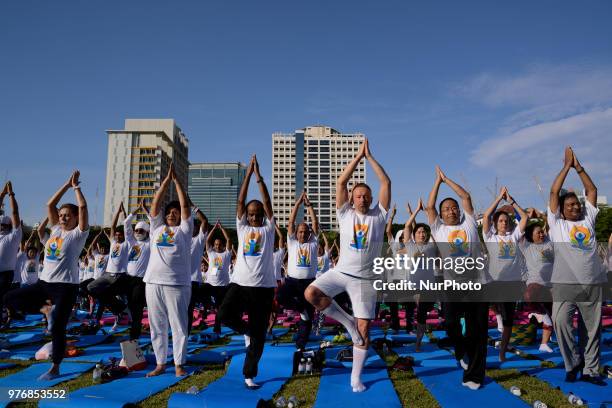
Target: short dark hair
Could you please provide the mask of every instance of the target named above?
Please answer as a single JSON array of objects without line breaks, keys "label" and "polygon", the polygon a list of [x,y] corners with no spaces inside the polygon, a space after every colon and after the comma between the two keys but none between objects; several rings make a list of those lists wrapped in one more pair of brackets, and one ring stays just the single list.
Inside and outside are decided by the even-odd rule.
[{"label": "short dark hair", "polygon": [[168,214],[169,213],[171,209],[177,209],[179,212],[180,214],[181,210],[181,206],[179,201],[175,200],[171,201],[167,204],[166,205],[164,209],[164,216]]},{"label": "short dark hair", "polygon": [[78,216],[79,212],[79,208],[77,205],[70,203],[66,203],[61,205],[58,211],[63,209],[66,208],[69,210],[72,215],[77,216]]},{"label": "short dark hair", "polygon": [[497,210],[492,217],[494,226],[496,229],[497,223],[501,215],[505,215],[509,217],[507,218],[512,218],[509,216],[511,215],[506,212],[502,210]]},{"label": "short dark hair", "polygon": [[560,213],[563,217],[563,210],[565,201],[569,198],[573,197],[577,199],[578,201],[578,198],[575,192],[567,192],[559,196],[559,207]]},{"label": "short dark hair", "polygon": [[246,210],[251,204],[255,204],[261,209],[262,213],[264,212],[264,208],[263,203],[259,200],[255,199],[248,201],[245,207]]},{"label": "short dark hair", "polygon": [[443,212],[441,211],[443,203],[450,200],[451,201],[455,203],[458,208],[459,206],[459,204],[457,200],[451,197],[445,197],[439,204],[439,213]]},{"label": "short dark hair", "polygon": [[424,223],[416,223],[412,232],[412,235],[413,239],[414,239],[416,232],[419,228],[423,228],[425,231],[427,235],[427,239],[429,239],[431,236],[431,231],[430,226]]},{"label": "short dark hair", "polygon": [[536,227],[539,227],[544,228],[544,226],[543,222],[538,221],[536,222],[529,223],[525,230],[525,238],[528,242],[533,243],[533,233]]}]

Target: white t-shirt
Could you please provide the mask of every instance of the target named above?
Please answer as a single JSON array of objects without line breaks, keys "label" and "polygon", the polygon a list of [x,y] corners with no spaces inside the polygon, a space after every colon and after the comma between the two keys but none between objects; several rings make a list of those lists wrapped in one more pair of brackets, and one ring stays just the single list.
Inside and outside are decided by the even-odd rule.
[{"label": "white t-shirt", "polygon": [[318,277],[329,270],[330,268],[330,254],[328,250],[324,251],[323,255],[318,257],[317,260],[317,270],[316,277]]},{"label": "white t-shirt", "polygon": [[128,264],[129,246],[127,239],[120,243],[114,239],[110,242],[110,249],[106,272],[111,273],[126,273]]},{"label": "white t-shirt", "polygon": [[412,238],[405,247],[407,255],[415,259],[423,256],[423,260],[419,262],[419,267],[414,270],[414,274],[410,268],[409,275],[408,279],[412,282],[417,282],[417,288],[420,287],[418,282],[427,282],[431,283],[435,281],[435,270],[432,262],[427,262],[427,258],[435,258],[438,254],[437,245],[433,242],[428,242],[424,244],[417,244]]},{"label": "white t-shirt", "polygon": [[79,275],[78,260],[87,238],[89,234],[89,229],[82,232],[78,226],[69,231],[62,230],[59,225],[54,225],[51,229],[51,233],[49,238],[45,244],[45,255],[43,265],[43,270],[39,279],[49,283],[66,283],[79,284]]},{"label": "white t-shirt", "polygon": [[232,281],[242,286],[253,287],[277,287],[274,271],[273,252],[274,254],[275,220],[273,216],[272,219],[264,218],[263,226],[259,227],[253,227],[249,225],[245,213],[242,218],[237,220],[237,227],[239,246],[237,253],[237,260]]},{"label": "white t-shirt", "polygon": [[[456,225],[445,225],[438,215],[431,227],[431,232],[438,247],[441,258],[469,257],[476,258],[482,255],[477,223],[472,215],[465,213],[460,223]],[[470,281],[484,283],[486,282],[483,271],[476,269],[459,274],[452,270],[443,270],[444,278],[459,281]]]},{"label": "white t-shirt", "polygon": [[206,273],[206,282],[213,286],[227,286],[230,282],[230,277],[229,273],[231,262],[232,252],[226,250],[223,252],[219,253],[213,250],[207,251],[209,267]]},{"label": "white t-shirt", "polygon": [[595,207],[587,200],[585,204],[585,215],[580,221],[569,221],[561,217],[560,210],[554,213],[548,208],[547,220],[550,227],[549,234],[551,240],[554,244],[554,262],[551,283],[577,284],[598,284],[608,281],[602,261],[597,253],[597,242],[595,234],[595,223],[599,209]]},{"label": "white t-shirt", "polygon": [[106,272],[106,269],[108,261],[108,255],[103,255],[98,252],[99,251],[94,250],[93,252],[95,261],[95,270],[94,277],[95,279],[99,278],[102,274]]},{"label": "white t-shirt", "polygon": [[17,254],[19,250],[19,244],[22,238],[22,228],[20,226],[16,228],[12,228],[10,232],[6,233],[0,234],[0,272],[15,270],[17,258]]},{"label": "white t-shirt", "polygon": [[490,228],[488,232],[483,233],[488,253],[488,270],[487,281],[522,281],[522,274],[523,262],[521,253],[518,249],[518,245],[524,233],[520,231],[520,227],[516,226],[512,232],[509,232],[502,236],[494,232],[493,228]]},{"label": "white t-shirt", "polygon": [[193,227],[193,220],[191,216],[186,219],[181,219],[180,225],[171,227],[165,224],[163,217],[160,212],[156,217],[151,218],[151,238],[150,258],[144,278],[144,282],[163,285],[191,286],[191,256],[190,252]]},{"label": "white t-shirt", "polygon": [[126,238],[126,242],[128,242],[128,256],[127,271],[128,275],[142,278],[146,271],[149,262],[150,254],[150,239],[148,238],[142,241],[136,239],[132,226],[132,222],[134,215],[130,214],[124,221],[124,229]]},{"label": "white t-shirt", "polygon": [[287,239],[288,257],[288,266],[287,275],[292,278],[297,279],[315,279],[317,272],[317,268],[316,257],[318,249],[318,235],[311,234],[309,240],[300,244],[295,235],[288,235]]},{"label": "white t-shirt", "polygon": [[519,242],[519,247],[524,257],[527,269],[526,284],[536,283],[545,286],[551,286],[550,282],[551,280],[552,272],[554,261],[554,250],[553,245],[547,238],[545,242],[539,244],[533,243],[524,239]]},{"label": "white t-shirt", "polygon": [[[395,268],[395,266],[392,268],[387,270],[386,279],[387,282],[391,282],[397,280],[404,280],[408,279],[408,271],[401,269]],[[398,241],[392,238],[389,242],[389,247],[391,250],[393,258],[397,256],[404,247],[403,243]]]},{"label": "white t-shirt", "polygon": [[274,252],[273,259],[275,279],[276,281],[280,281],[284,279],[282,271],[285,253],[285,248],[279,248]]},{"label": "white t-shirt", "polygon": [[30,285],[37,282],[39,275],[39,255],[38,251],[33,259],[27,259],[27,252],[19,252],[17,261],[17,265],[19,265],[19,268],[15,270],[15,274],[20,274],[20,281],[22,285]]},{"label": "white t-shirt", "polygon": [[365,214],[358,213],[347,201],[337,212],[340,231],[340,256],[335,269],[345,274],[360,278],[372,279],[376,277],[373,271],[374,258],[381,256],[382,247],[387,215],[387,210],[379,203]]},{"label": "white t-shirt", "polygon": [[207,238],[208,233],[200,228],[200,230],[196,236],[191,238],[191,245],[190,249],[191,259],[191,281],[201,283],[202,281],[201,265],[204,248]]}]

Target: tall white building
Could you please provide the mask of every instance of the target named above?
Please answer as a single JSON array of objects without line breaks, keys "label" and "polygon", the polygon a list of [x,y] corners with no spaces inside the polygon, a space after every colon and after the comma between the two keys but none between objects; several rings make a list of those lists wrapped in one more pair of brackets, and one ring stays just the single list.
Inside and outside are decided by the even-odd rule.
[{"label": "tall white building", "polygon": [[[128,213],[135,211],[143,198],[149,207],[155,192],[160,186],[169,169],[170,161],[174,162],[175,172],[182,181],[184,188],[187,189],[188,173],[188,139],[177,125],[173,119],[125,119],[125,129],[119,130],[107,130],[108,138],[108,148],[105,199],[104,206],[104,225],[108,226],[112,221],[113,216],[120,203],[123,202]],[[172,200],[178,199],[174,188],[170,188],[163,201],[162,206]]]},{"label": "tall white building", "polygon": [[[280,227],[286,227],[290,213],[298,196],[305,190],[315,209],[322,229],[329,230],[338,228],[336,217],[335,201],[336,181],[346,165],[353,159],[366,136],[360,133],[343,134],[332,128],[324,126],[310,126],[288,134],[280,133],[273,133],[272,138],[272,197],[275,216]],[[366,172],[365,161],[361,161],[349,183],[349,191],[355,183],[366,182]],[[303,206],[298,214],[298,222],[303,219],[304,211]]]}]

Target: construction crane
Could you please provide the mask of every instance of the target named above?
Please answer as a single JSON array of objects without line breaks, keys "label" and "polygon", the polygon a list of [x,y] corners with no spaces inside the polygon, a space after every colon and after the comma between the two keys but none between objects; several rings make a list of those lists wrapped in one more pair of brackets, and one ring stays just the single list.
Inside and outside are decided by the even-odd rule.
[{"label": "construction crane", "polygon": [[542,198],[543,203],[545,209],[547,206],[547,201],[545,196],[544,191],[538,178],[537,175],[534,175],[533,178],[535,182],[541,198]]}]

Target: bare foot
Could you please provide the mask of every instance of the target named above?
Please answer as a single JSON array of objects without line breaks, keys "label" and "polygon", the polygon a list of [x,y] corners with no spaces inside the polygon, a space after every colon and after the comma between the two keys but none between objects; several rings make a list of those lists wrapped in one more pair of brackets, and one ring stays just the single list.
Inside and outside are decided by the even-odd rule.
[{"label": "bare foot", "polygon": [[175,373],[176,377],[179,377],[187,375],[187,373],[185,369],[180,365],[176,365],[175,368]]},{"label": "bare foot", "polygon": [[506,350],[500,350],[499,355],[499,361],[501,362],[505,362],[506,360]]},{"label": "bare foot", "polygon": [[146,377],[152,377],[160,375],[164,373],[166,368],[165,365],[157,365],[155,369],[152,371],[146,374]]},{"label": "bare foot", "polygon": [[51,368],[45,373],[39,376],[38,379],[40,381],[49,381],[59,376],[60,374],[59,365],[53,364]]}]

